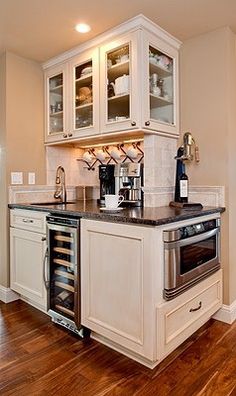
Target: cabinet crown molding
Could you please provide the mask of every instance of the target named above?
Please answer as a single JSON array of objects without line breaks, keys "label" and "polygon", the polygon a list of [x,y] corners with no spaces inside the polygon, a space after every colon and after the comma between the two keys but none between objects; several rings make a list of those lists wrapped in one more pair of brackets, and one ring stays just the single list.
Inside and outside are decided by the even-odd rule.
[{"label": "cabinet crown molding", "polygon": [[42,67],[44,70],[56,65],[62,63],[86,50],[94,47],[99,46],[104,43],[115,38],[116,36],[124,34],[133,30],[144,29],[152,33],[158,34],[159,38],[166,42],[174,48],[179,49],[182,43],[181,41],[177,39],[148,18],[142,14],[136,16],[110,29],[88,41],[73,48],[59,55],[54,57],[43,63],[42,62]]}]

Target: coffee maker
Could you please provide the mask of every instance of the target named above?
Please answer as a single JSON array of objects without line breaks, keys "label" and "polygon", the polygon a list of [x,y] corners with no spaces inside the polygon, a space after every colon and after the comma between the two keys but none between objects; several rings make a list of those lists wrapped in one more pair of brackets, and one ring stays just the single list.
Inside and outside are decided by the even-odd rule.
[{"label": "coffee maker", "polygon": [[143,193],[142,189],[143,183],[143,164],[137,163],[123,163],[115,165],[115,170],[114,174],[115,178],[115,194],[124,195],[124,200],[121,205],[124,206],[134,206],[134,207],[143,205]]},{"label": "coffee maker", "polygon": [[114,171],[115,165],[110,164],[108,165],[99,165],[99,170],[100,190],[100,198],[98,201],[101,205],[105,205],[105,194],[115,194],[115,182]]}]

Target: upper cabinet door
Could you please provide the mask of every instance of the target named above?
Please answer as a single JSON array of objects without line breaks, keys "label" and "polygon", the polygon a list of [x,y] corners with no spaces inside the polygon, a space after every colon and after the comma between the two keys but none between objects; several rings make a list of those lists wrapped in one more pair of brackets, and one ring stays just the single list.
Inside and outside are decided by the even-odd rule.
[{"label": "upper cabinet door", "polygon": [[72,124],[70,128],[71,138],[79,138],[99,134],[99,50],[98,48],[84,52],[73,58],[70,62],[70,85],[72,88],[72,95],[69,96],[71,112],[70,117]]},{"label": "upper cabinet door", "polygon": [[138,117],[137,86],[138,58],[137,41],[137,33],[132,33],[100,47],[100,63],[101,67],[100,80],[100,110],[101,132],[104,133],[135,129],[139,122]]},{"label": "upper cabinet door", "polygon": [[46,134],[45,138],[47,142],[51,142],[58,141],[62,140],[67,133],[68,126],[66,117],[68,105],[67,101],[68,95],[67,89],[68,69],[68,65],[65,63],[58,66],[49,69],[45,74],[45,88],[46,96],[45,107],[46,105],[45,114],[46,114],[45,119],[46,126],[45,127]]},{"label": "upper cabinet door", "polygon": [[143,62],[144,66],[143,70],[144,74],[142,79],[143,81],[143,96],[144,100],[143,105],[143,113],[142,128],[169,134],[178,135],[179,131],[179,98],[178,75],[178,51],[167,43],[155,36],[144,31],[143,40]]}]

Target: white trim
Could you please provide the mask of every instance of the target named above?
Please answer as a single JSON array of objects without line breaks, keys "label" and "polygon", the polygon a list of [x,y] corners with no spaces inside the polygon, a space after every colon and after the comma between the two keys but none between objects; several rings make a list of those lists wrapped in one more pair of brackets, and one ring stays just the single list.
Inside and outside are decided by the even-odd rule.
[{"label": "white trim", "polygon": [[21,295],[19,298],[26,303],[30,305],[44,313],[48,315],[48,313],[47,308],[42,306],[31,300]]},{"label": "white trim", "polygon": [[213,317],[215,319],[226,323],[231,324],[235,321],[236,317],[236,300],[230,305],[223,305],[222,308],[219,309]]},{"label": "white trim", "polygon": [[0,285],[0,301],[4,302],[5,303],[10,303],[10,302],[18,300],[20,297],[19,295],[9,288],[3,287],[5,286]]},{"label": "white trim", "polygon": [[174,48],[178,49],[182,43],[177,39],[173,36],[160,27],[155,23],[143,15],[140,14],[120,24],[88,41],[65,52],[57,56],[50,59],[42,64],[43,69],[46,69],[55,65],[59,63],[67,61],[69,59],[90,48],[98,46],[109,40],[109,41],[113,39],[117,36],[124,34],[130,31],[139,29],[143,27],[144,28],[152,33],[157,33],[157,29],[159,38],[166,42]]}]

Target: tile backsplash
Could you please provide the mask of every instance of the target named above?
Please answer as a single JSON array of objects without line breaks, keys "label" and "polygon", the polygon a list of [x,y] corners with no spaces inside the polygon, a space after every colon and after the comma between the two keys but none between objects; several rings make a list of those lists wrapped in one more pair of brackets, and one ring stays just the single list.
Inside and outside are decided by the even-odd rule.
[{"label": "tile backsplash", "polygon": [[55,185],[56,170],[59,165],[63,166],[65,170],[66,176],[66,184],[71,186],[84,185],[99,185],[98,176],[98,167],[93,171],[88,170],[84,163],[77,161],[77,158],[81,158],[83,154],[84,150],[78,148],[55,146],[57,147],[48,146],[46,149],[46,158],[47,180],[47,185]]}]

